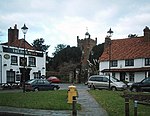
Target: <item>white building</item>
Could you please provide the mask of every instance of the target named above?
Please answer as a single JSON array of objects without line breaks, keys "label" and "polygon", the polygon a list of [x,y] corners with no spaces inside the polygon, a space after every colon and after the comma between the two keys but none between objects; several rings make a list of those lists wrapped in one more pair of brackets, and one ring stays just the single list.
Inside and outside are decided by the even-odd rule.
[{"label": "white building", "polygon": [[0,45],[0,84],[5,83],[18,83],[23,82],[23,77],[25,77],[25,81],[36,78],[41,78],[41,76],[45,76],[46,66],[46,53],[41,51],[36,51],[34,47],[30,45],[26,40],[25,43],[25,76],[23,75],[24,69],[24,39],[18,39],[19,35],[19,30],[17,29],[17,25],[15,25],[13,30],[11,27],[8,30],[8,42]]},{"label": "white building", "polygon": [[100,58],[100,63],[99,68],[100,70],[100,74],[109,74],[116,77],[118,79],[122,81],[133,82],[138,82],[145,78],[146,78],[150,77],[150,30],[147,26],[143,31],[144,31],[144,36],[138,37],[128,38],[122,39],[110,40],[110,38],[109,37],[105,39],[105,46],[104,51]]}]

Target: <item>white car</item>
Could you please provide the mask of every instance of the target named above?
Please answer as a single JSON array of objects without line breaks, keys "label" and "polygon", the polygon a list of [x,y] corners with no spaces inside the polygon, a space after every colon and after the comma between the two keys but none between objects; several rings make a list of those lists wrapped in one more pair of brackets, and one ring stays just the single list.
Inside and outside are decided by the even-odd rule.
[{"label": "white car", "polygon": [[[89,88],[98,89],[109,89],[109,76],[103,75],[92,75],[94,76],[90,76],[88,80],[88,86]],[[117,90],[123,90],[127,88],[127,85],[126,84],[122,82],[117,79],[110,76],[110,89],[114,91]]]}]

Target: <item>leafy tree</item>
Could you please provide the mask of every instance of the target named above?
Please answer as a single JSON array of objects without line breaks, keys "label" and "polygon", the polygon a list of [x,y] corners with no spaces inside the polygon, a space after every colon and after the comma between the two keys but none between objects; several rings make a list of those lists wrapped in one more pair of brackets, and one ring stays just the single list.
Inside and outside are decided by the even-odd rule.
[{"label": "leafy tree", "polygon": [[51,46],[49,45],[44,45],[44,40],[45,39],[42,38],[34,40],[32,44],[34,48],[35,47],[37,50],[41,51],[45,51],[44,52]]},{"label": "leafy tree", "polygon": [[138,37],[138,35],[134,34],[130,34],[129,33],[128,38],[131,38]]},{"label": "leafy tree", "polygon": [[60,51],[64,49],[65,47],[66,49],[66,45],[62,44],[58,44],[55,48],[55,52],[51,54],[54,56]]},{"label": "leafy tree", "polygon": [[90,63],[94,64],[92,65],[94,69],[96,66],[97,71],[99,68],[99,61],[98,63],[99,59],[99,58],[102,54],[104,50],[104,43],[94,46],[90,54],[89,59]]},{"label": "leafy tree", "polygon": [[76,47],[72,47],[68,46],[67,47],[58,52],[55,56],[54,56],[52,65],[53,69],[58,71],[60,69],[58,67],[63,65],[64,63],[68,63],[68,67],[69,66],[71,62],[71,64],[76,64],[80,62],[82,53],[80,49],[81,48]]}]

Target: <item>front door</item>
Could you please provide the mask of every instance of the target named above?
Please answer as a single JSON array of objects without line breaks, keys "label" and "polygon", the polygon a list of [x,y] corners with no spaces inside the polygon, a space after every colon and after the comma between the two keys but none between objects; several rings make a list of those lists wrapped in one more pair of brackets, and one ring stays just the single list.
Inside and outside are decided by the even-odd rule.
[{"label": "front door", "polygon": [[126,73],[124,72],[120,72],[120,81],[125,81],[125,77]]},{"label": "front door", "polygon": [[23,69],[25,68],[20,68],[21,78],[20,82],[23,82],[24,77],[26,82],[27,81],[30,80],[30,74],[31,68],[27,68]]}]

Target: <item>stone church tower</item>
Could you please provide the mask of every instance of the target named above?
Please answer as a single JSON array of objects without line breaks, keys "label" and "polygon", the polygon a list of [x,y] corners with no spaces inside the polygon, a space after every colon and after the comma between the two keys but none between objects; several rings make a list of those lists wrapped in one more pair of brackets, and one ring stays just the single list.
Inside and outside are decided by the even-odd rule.
[{"label": "stone church tower", "polygon": [[[91,39],[90,34],[89,35],[88,30],[85,34],[85,38],[83,39],[79,39],[79,36],[77,36],[77,47],[79,47],[80,48],[82,52],[81,63],[81,68],[83,72],[87,72],[87,73],[88,74],[88,69],[89,69],[88,66],[89,64],[87,60],[89,59],[89,56],[93,47],[97,44],[97,38],[94,39],[96,40]],[[87,75],[87,77],[89,76]]]}]

